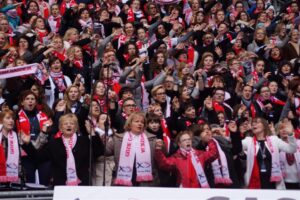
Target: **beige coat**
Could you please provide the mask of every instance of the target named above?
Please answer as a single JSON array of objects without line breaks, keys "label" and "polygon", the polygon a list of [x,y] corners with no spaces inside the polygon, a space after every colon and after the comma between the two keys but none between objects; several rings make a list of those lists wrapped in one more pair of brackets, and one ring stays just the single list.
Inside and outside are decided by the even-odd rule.
[{"label": "beige coat", "polygon": [[[152,182],[143,182],[139,184],[142,186],[159,186],[158,172],[155,163],[154,156],[155,150],[156,136],[145,131],[145,133],[148,139],[150,147],[151,155],[152,172],[153,178],[154,178]],[[115,134],[112,141],[109,141],[107,145],[106,150],[107,155],[114,155],[115,161],[115,172],[118,168],[120,154],[122,143],[123,138],[124,134]],[[114,178],[116,177],[116,173],[115,173],[114,174]]]}]

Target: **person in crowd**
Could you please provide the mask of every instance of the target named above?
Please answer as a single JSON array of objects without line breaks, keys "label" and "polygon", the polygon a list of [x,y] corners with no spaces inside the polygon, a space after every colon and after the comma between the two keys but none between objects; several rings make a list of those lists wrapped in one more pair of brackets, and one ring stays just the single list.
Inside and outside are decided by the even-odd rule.
[{"label": "person in crowd", "polygon": [[[43,143],[47,140],[47,135],[44,134],[48,131],[48,129],[52,124],[52,120],[48,118],[46,114],[41,111],[37,110],[37,98],[34,92],[27,90],[29,91],[24,91],[21,97],[20,102],[20,109],[17,115],[16,122],[16,127],[18,132],[24,135],[31,139],[34,148],[39,149],[41,148]],[[50,180],[51,174],[49,172],[51,168],[50,163],[47,162],[43,163],[36,163],[35,160],[30,157],[23,152],[22,155],[22,163],[26,173],[26,181],[30,183],[39,183],[43,185],[48,185]],[[36,169],[39,173],[39,179],[36,179]]]},{"label": "person in crowd", "polygon": [[[151,166],[146,174],[142,174],[136,160],[131,160],[132,174],[122,171],[125,163],[121,149],[97,159],[92,170],[96,177],[93,183],[99,185],[102,180],[98,174],[102,172],[103,158],[112,159],[111,155],[115,155],[116,166],[112,172],[106,171],[108,186],[110,181],[116,185],[165,186],[178,186],[184,181],[183,187],[190,187],[183,176],[176,181],[168,176],[158,175],[155,161],[153,163],[155,139],[164,139],[167,159],[183,154],[170,147],[177,146],[176,138],[179,133],[192,129],[193,141],[202,134],[195,133],[193,128],[206,121],[214,136],[220,136],[219,145],[226,158],[232,184],[215,184],[215,177],[212,172],[205,177],[210,187],[225,188],[249,187],[254,188],[283,188],[284,181],[287,188],[291,188],[290,183],[297,183],[295,179],[277,177],[270,168],[277,160],[278,151],[282,154],[291,154],[291,149],[281,146],[274,134],[285,131],[286,117],[291,121],[296,139],[300,138],[300,41],[299,37],[300,25],[299,1],[294,0],[284,1],[279,4],[272,0],[225,1],[209,0],[205,1],[193,0],[118,1],[108,0],[101,2],[65,0],[59,1],[29,0],[26,4],[10,0],[3,0],[0,4],[0,110],[10,109],[15,113],[16,132],[20,134],[31,135],[31,142],[38,152],[47,147],[52,141],[61,137],[59,125],[60,120],[65,114],[72,113],[78,117],[78,138],[90,136],[95,128],[102,133],[105,116],[110,120],[109,126],[114,135],[97,141],[121,146],[127,144],[131,128],[124,126],[133,114],[141,112],[152,120],[144,126],[137,137],[148,138],[150,149],[142,159],[151,160]],[[26,181],[49,185],[58,172],[46,162],[40,162],[39,155],[31,152],[27,155],[21,150],[21,160],[26,172]],[[232,136],[239,136],[246,141],[246,152],[249,150],[252,157],[241,155]],[[266,159],[262,159],[261,153],[254,154],[252,146],[254,138],[259,138],[262,149],[266,154]],[[257,130],[258,119],[267,120],[264,128],[264,138]],[[237,123],[237,131],[233,133],[230,129],[232,119]],[[293,146],[289,138],[283,135],[284,145]],[[279,131],[275,131],[276,122],[283,123]],[[219,161],[225,163],[223,153],[219,151]],[[90,121],[92,129],[86,129],[86,121]],[[196,179],[192,186],[202,187]],[[268,136],[267,124],[272,131],[272,136]],[[179,175],[176,171],[167,169],[168,173]],[[210,142],[203,142],[202,147],[210,146]],[[252,165],[256,159],[259,171]],[[124,174],[130,176],[130,180],[121,178]],[[275,147],[273,152],[268,141]],[[37,168],[39,177],[34,177]],[[242,177],[246,170],[246,180]],[[21,96],[25,92],[28,97]],[[262,164],[267,165],[265,171]],[[198,164],[196,170],[200,169]]]},{"label": "person in crowd", "polygon": [[159,186],[158,174],[154,160],[154,155],[156,139],[156,136],[147,132],[146,129],[146,118],[143,112],[135,112],[130,115],[126,122],[124,127],[125,131],[123,134],[116,134],[113,140],[107,144],[106,151],[107,155],[114,155],[116,167],[115,168],[115,175],[113,183],[114,185],[133,186]]},{"label": "person in crowd", "polygon": [[[155,158],[159,167],[159,168],[170,171],[174,171],[177,175],[177,187],[194,188],[208,188],[210,187],[204,171],[204,166],[211,163],[218,157],[218,153],[216,143],[209,137],[207,141],[208,143],[209,151],[201,151],[193,149],[192,144],[192,139],[191,132],[187,131],[183,131],[178,134],[177,139],[177,143],[179,147],[175,154],[170,157],[165,157],[162,149],[163,147],[163,140],[157,140],[156,145]],[[210,130],[207,131],[211,134]]]},{"label": "person in crowd", "polygon": [[275,135],[271,135],[271,131],[269,127],[268,122],[263,118],[256,117],[252,121],[252,127],[253,137],[246,137],[242,142],[243,148],[247,153],[247,166],[244,178],[245,178],[245,185],[247,188],[268,189],[285,189],[284,180],[282,176],[282,172],[280,166],[280,151],[288,153],[295,153],[297,148],[296,145],[296,140],[294,136],[294,130],[291,122],[285,122],[285,130],[288,134],[288,139],[289,143],[287,143],[282,140]]},{"label": "person in crowd", "polygon": [[89,150],[89,143],[92,142],[93,149],[93,156],[96,158],[103,154],[104,148],[103,144],[98,135],[93,132],[91,133],[92,141],[86,136],[77,136],[78,124],[78,120],[75,114],[70,113],[64,115],[60,118],[59,125],[59,129],[61,133],[61,136],[51,141],[38,151],[34,148],[29,136],[22,134],[23,149],[27,152],[29,156],[35,158],[39,162],[43,162],[49,160],[51,161],[53,172],[53,185],[89,185],[89,176],[87,176],[89,167]]}]

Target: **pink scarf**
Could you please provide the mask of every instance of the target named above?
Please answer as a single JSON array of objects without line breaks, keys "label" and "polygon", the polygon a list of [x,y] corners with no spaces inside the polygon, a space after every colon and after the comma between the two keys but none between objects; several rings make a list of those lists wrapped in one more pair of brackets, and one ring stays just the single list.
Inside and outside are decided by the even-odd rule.
[{"label": "pink scarf", "polygon": [[63,92],[67,89],[66,88],[64,81],[64,76],[62,72],[63,71],[58,72],[54,72],[50,71],[50,75],[54,81],[59,90],[59,92]]},{"label": "pink scarf", "polygon": [[232,179],[231,181],[230,176],[228,168],[227,161],[226,157],[217,140],[213,139],[215,142],[216,143],[219,154],[219,159],[216,159],[213,163],[212,161],[212,166],[214,177],[214,182],[217,184],[223,184],[228,185],[232,184]]},{"label": "pink scarf", "polygon": [[[19,174],[19,149],[17,135],[15,132],[11,131],[8,134],[7,139],[8,143],[7,152],[7,158],[5,161],[5,156],[6,155],[1,155],[1,159],[3,157],[0,162],[0,182],[17,182],[19,179],[18,172]],[[3,134],[4,133],[0,132],[0,142],[1,154],[5,154],[5,152],[2,145],[2,140]]]},{"label": "pink scarf", "polygon": [[66,171],[67,177],[66,185],[76,186],[77,185],[81,182],[78,178],[77,176],[76,167],[74,156],[72,152],[72,148],[73,149],[75,145],[77,140],[77,136],[75,132],[70,139],[66,139],[62,134],[62,137],[61,137],[66,150],[67,162],[67,167]]},{"label": "pink scarf", "polygon": [[196,156],[196,151],[193,149],[189,152],[183,149],[179,149],[181,150],[181,153],[190,154],[190,157],[191,161],[196,173],[198,181],[199,181],[201,188],[210,188],[209,183],[208,185],[207,179],[205,174],[201,163],[197,155]]},{"label": "pink scarf", "polygon": [[134,160],[136,163],[136,171],[137,175],[136,180],[138,182],[153,181],[152,171],[151,156],[151,152],[149,142],[145,133],[144,132],[139,135],[134,135],[130,132],[126,132],[123,138],[122,143],[119,162],[119,165],[115,182],[116,185],[121,185],[132,186],[131,178],[132,179]]}]

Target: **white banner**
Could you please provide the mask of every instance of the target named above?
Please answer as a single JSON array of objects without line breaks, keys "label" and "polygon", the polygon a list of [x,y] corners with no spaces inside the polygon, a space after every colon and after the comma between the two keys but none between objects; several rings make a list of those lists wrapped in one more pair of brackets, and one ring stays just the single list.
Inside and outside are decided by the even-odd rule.
[{"label": "white banner", "polygon": [[30,64],[22,66],[14,67],[3,69],[0,70],[0,79],[3,79],[15,77],[26,75],[35,74],[38,68],[38,64],[36,63],[32,63],[34,64]]},{"label": "white banner", "polygon": [[175,188],[133,187],[109,187],[91,186],[93,187],[85,186],[57,186],[54,190],[54,200],[97,200],[101,199],[106,200],[299,200],[300,191],[294,190],[259,190],[237,189],[193,189]]}]

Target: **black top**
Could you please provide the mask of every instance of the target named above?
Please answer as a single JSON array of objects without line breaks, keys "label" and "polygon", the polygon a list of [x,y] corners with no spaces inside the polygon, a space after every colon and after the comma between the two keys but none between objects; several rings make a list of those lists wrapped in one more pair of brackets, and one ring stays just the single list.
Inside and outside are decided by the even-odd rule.
[{"label": "black top", "polygon": [[[67,160],[65,147],[61,137],[52,140],[43,148],[39,151],[36,150],[30,142],[28,145],[23,145],[22,147],[30,157],[40,162],[43,162],[49,160],[51,161],[53,172],[53,185],[65,185],[67,178],[66,170]],[[90,141],[87,136],[78,136],[77,141],[72,151],[75,160],[76,168],[76,172],[78,177],[81,182],[80,185],[88,185],[89,181],[88,175],[89,163],[89,145]],[[103,155],[104,147],[102,142],[98,135],[92,137],[92,147],[93,151],[92,151],[94,160],[98,156]]]}]

